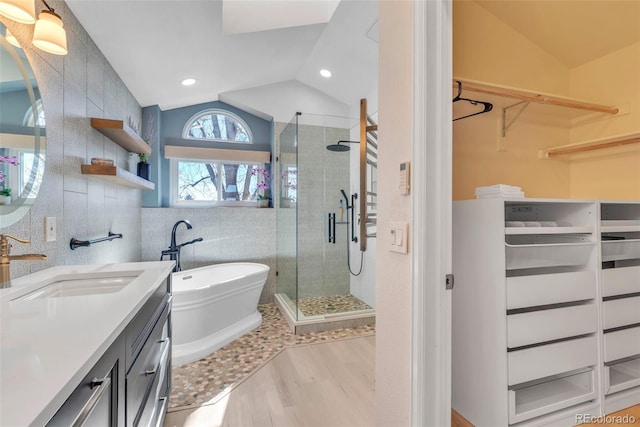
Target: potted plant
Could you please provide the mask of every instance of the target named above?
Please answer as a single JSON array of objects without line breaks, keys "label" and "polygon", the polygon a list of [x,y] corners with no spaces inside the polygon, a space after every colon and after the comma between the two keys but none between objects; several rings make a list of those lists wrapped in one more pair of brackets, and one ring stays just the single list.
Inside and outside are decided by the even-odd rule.
[{"label": "potted plant", "polygon": [[3,205],[7,205],[11,203],[11,188],[5,188],[2,190],[0,190],[0,204]]},{"label": "potted plant", "polygon": [[[148,162],[149,158],[149,154],[143,153],[138,153],[138,157],[139,161],[137,165],[137,175],[145,180],[149,180],[149,168],[150,166]],[[146,127],[141,138],[147,143],[150,147],[155,137],[154,118],[152,114],[147,120]]]},{"label": "potted plant", "polygon": [[270,178],[268,170],[263,168],[255,168],[251,170],[251,175],[255,175],[258,179],[257,190],[256,189],[257,195],[256,199],[258,207],[263,208],[269,207],[270,197],[266,194],[268,189],[268,182]]},{"label": "potted plant", "polygon": [[137,168],[137,175],[142,178],[146,180],[149,180],[149,171],[148,154],[142,153],[138,153],[139,163],[138,161]]}]

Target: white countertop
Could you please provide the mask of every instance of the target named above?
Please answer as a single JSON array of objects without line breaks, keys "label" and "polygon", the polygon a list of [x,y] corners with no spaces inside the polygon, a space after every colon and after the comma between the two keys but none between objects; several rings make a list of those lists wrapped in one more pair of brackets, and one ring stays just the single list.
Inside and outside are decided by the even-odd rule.
[{"label": "white countertop", "polygon": [[[173,268],[173,261],[96,265],[58,266],[13,280],[12,288],[0,289],[0,427],[42,426],[49,420],[132,319]],[[141,271],[140,275],[125,287],[116,293],[26,300],[13,300],[55,280],[68,279],[70,275],[115,272],[120,271]]]}]

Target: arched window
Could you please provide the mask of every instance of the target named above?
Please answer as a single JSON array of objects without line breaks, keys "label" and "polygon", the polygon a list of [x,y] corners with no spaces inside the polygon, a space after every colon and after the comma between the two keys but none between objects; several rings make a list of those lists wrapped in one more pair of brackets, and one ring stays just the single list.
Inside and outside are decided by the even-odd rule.
[{"label": "arched window", "polygon": [[248,126],[241,118],[229,112],[215,109],[210,109],[198,113],[188,120],[183,131],[183,138],[188,139],[192,139],[232,143],[252,143],[252,136]]},{"label": "arched window", "polygon": [[23,121],[23,125],[27,127],[35,127],[36,125],[40,127],[45,127],[46,123],[45,122],[45,117],[41,99],[37,99],[36,102],[36,108],[38,116],[36,118],[34,114],[33,108],[30,107],[25,114]]},{"label": "arched window", "polygon": [[250,150],[246,147],[229,147],[229,143],[236,144],[252,144],[253,140],[251,132],[246,122],[234,114],[221,109],[210,109],[201,111],[190,118],[183,127],[182,138],[211,143],[207,144],[192,144],[176,146],[165,145],[164,149],[165,157],[170,158],[171,190],[171,206],[230,206],[255,205],[257,200],[270,200],[270,151]]}]

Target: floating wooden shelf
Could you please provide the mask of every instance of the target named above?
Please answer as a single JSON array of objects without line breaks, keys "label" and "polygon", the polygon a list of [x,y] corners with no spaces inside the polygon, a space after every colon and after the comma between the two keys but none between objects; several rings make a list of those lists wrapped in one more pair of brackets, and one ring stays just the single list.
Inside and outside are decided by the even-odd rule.
[{"label": "floating wooden shelf", "polygon": [[151,154],[151,147],[131,128],[121,120],[116,120],[96,118],[91,118],[91,126],[111,140],[125,149],[130,152],[137,153]]},{"label": "floating wooden shelf", "polygon": [[89,175],[121,185],[133,188],[147,190],[153,190],[156,188],[154,183],[141,178],[134,174],[115,166],[91,165],[82,164],[81,167],[82,174]]},{"label": "floating wooden shelf", "polygon": [[590,151],[640,143],[640,132],[635,132],[635,133],[620,135],[612,137],[598,139],[585,142],[554,147],[542,152],[542,158],[549,158],[557,156],[575,154]]}]

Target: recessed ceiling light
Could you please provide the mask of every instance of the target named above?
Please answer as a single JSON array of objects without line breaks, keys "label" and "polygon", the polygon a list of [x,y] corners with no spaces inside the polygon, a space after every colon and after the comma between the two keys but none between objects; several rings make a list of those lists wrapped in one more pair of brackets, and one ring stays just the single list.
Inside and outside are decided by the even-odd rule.
[{"label": "recessed ceiling light", "polygon": [[332,75],[331,71],[330,71],[326,69],[321,69],[320,71],[320,75],[326,78],[330,78]]},{"label": "recessed ceiling light", "polygon": [[180,83],[184,86],[190,86],[195,84],[196,83],[196,79],[192,78],[186,78]]}]

